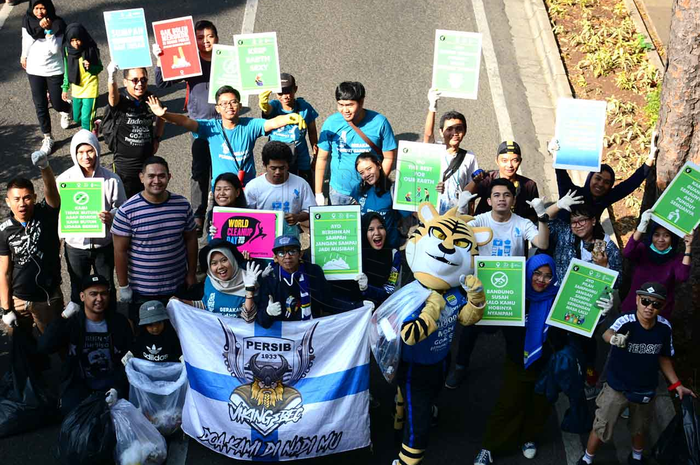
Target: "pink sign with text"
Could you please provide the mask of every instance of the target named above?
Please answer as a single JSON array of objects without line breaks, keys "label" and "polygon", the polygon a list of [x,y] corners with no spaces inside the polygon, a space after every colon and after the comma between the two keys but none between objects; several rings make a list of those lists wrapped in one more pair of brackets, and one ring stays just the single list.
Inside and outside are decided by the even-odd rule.
[{"label": "pink sign with text", "polygon": [[273,258],[272,248],[276,237],[282,234],[283,226],[283,212],[279,211],[256,210],[220,207],[214,207],[212,222],[218,233],[213,237],[224,239],[236,245],[239,251],[248,251],[253,258]]}]

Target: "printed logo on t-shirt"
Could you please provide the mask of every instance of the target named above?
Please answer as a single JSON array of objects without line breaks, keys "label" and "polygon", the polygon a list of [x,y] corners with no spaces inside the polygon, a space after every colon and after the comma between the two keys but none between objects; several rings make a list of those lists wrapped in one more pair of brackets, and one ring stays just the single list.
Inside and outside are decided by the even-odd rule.
[{"label": "printed logo on t-shirt", "polygon": [[223,142],[222,145],[222,153],[225,154],[230,154],[230,151],[228,147],[228,143],[227,145],[226,142]]},{"label": "printed logo on t-shirt", "polygon": [[150,347],[146,346],[147,352],[143,352],[144,359],[155,362],[160,362],[165,361],[169,358],[169,354],[160,355],[158,354],[162,351],[162,347],[158,347],[154,344]]},{"label": "printed logo on t-shirt", "polygon": [[492,242],[492,246],[491,253],[492,256],[511,256],[512,245],[512,241],[509,239],[504,240],[496,238],[494,238]]},{"label": "printed logo on t-shirt", "polygon": [[627,343],[628,353],[635,354],[641,354],[656,355],[660,354],[663,344],[658,344],[636,343]]},{"label": "printed logo on t-shirt", "polygon": [[514,236],[517,237],[522,237],[522,232],[519,227],[514,227]]}]

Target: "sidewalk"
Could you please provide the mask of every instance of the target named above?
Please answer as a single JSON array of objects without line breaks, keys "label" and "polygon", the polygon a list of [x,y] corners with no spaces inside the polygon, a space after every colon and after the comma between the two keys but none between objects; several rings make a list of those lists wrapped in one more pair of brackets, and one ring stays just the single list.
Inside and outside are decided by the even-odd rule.
[{"label": "sidewalk", "polygon": [[[647,29],[654,40],[659,40],[664,49],[668,46],[671,18],[671,13],[673,0],[633,0],[639,10]],[[664,56],[662,58],[665,63],[665,56]]]}]

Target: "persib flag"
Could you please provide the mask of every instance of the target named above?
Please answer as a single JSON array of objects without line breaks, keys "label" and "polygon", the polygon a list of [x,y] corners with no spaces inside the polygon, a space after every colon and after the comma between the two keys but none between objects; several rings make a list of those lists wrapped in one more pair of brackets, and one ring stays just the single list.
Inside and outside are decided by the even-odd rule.
[{"label": "persib flag", "polygon": [[370,444],[369,401],[369,345],[367,335],[371,311],[360,309],[338,315],[298,322],[275,322],[269,329],[234,318],[229,318],[191,307],[176,301],[170,301],[167,311],[180,339],[185,359],[190,388],[184,406],[182,427],[184,432],[208,448],[231,458],[260,461],[287,461],[331,454],[365,447]]}]

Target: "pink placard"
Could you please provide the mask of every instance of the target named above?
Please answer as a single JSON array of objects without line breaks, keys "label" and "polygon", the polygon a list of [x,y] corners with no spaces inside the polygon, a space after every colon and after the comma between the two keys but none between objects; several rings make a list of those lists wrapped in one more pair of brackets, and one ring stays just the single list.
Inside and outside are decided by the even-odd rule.
[{"label": "pink placard", "polygon": [[282,212],[270,211],[214,207],[212,221],[218,233],[213,238],[222,238],[236,245],[239,251],[248,251],[253,258],[273,258],[272,248],[276,237],[282,232]]}]

